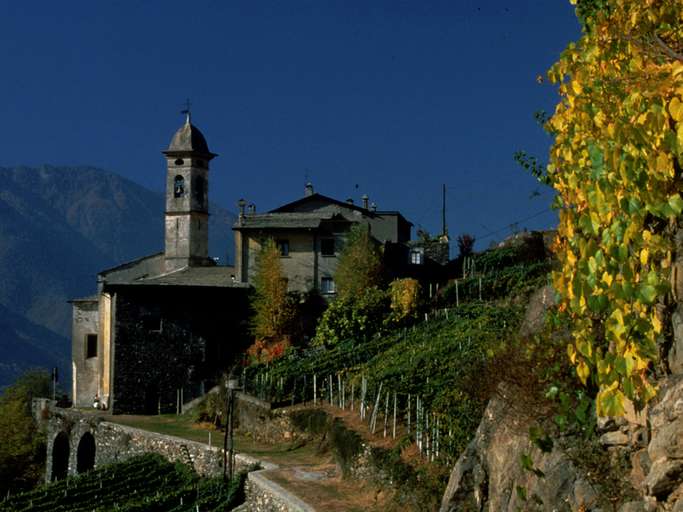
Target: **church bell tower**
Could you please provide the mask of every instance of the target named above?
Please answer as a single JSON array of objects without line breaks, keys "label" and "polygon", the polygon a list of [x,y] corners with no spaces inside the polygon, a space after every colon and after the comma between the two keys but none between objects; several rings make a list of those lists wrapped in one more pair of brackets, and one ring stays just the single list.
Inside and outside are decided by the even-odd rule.
[{"label": "church bell tower", "polygon": [[191,122],[191,117],[188,109],[185,123],[175,134],[167,150],[163,152],[167,161],[165,216],[165,271],[169,272],[188,266],[203,266],[212,264],[208,257],[208,181],[209,163],[216,155],[210,152],[204,136]]}]

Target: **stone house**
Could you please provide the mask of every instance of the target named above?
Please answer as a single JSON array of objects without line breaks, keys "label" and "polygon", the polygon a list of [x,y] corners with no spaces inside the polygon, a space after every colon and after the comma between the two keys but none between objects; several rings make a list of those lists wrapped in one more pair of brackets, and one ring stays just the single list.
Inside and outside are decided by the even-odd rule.
[{"label": "stone house", "polygon": [[288,290],[295,292],[319,291],[322,295],[330,298],[335,295],[334,275],[345,238],[353,224],[363,223],[369,226],[371,237],[384,246],[385,265],[397,273],[409,263],[409,244],[412,225],[399,211],[382,211],[370,204],[367,195],[363,196],[361,206],[357,205],[350,199],[345,202],[315,192],[311,183],[305,186],[304,197],[265,213],[256,213],[252,204],[245,212],[246,202],[241,199],[239,217],[233,228],[235,235],[235,268],[237,281],[246,284],[252,284],[256,269],[256,259],[264,242],[270,238],[274,239],[280,250],[283,272],[288,282]]},{"label": "stone house", "polygon": [[186,122],[176,133],[164,154],[166,159],[165,244],[164,252],[143,257],[101,272],[97,277],[97,293],[90,297],[72,300],[73,312],[72,339],[73,403],[80,407],[91,407],[95,399],[114,413],[147,413],[175,409],[179,402],[187,402],[213,383],[218,373],[228,366],[245,345],[247,338],[247,285],[236,280],[233,267],[218,266],[208,256],[208,203],[209,163],[216,155],[210,152],[204,136],[191,122],[188,114]]}]

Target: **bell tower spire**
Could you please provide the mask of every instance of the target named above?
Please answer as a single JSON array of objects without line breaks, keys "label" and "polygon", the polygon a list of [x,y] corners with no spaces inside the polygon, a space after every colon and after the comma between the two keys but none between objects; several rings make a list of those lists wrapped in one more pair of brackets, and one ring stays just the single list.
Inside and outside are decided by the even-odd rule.
[{"label": "bell tower spire", "polygon": [[186,115],[185,123],[176,132],[167,150],[163,151],[167,161],[165,221],[165,268],[167,272],[190,266],[205,266],[213,263],[208,257],[208,183],[209,163],[216,155],[210,152],[204,136],[191,122],[190,104],[188,99],[186,106],[182,113]]}]

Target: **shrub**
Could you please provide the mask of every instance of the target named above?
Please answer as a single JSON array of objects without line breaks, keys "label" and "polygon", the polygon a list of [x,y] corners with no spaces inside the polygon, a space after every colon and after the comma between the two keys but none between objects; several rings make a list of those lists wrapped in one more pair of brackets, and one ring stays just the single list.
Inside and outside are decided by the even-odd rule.
[{"label": "shrub", "polygon": [[390,298],[388,293],[377,288],[373,287],[363,291],[357,296],[343,296],[334,301],[323,314],[316,331],[316,335],[313,341],[313,345],[334,345],[344,340],[351,339],[358,341],[364,341],[381,331],[384,324],[384,320],[389,311]]}]

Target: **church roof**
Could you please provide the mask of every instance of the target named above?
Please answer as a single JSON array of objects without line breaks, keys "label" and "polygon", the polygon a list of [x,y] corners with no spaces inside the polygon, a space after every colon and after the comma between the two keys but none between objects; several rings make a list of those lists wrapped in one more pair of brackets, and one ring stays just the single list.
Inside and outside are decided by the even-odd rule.
[{"label": "church roof", "polygon": [[188,115],[184,124],[174,135],[168,148],[164,153],[194,152],[214,156],[209,150],[208,145],[205,138],[199,129],[190,122],[190,116]]},{"label": "church roof", "polygon": [[236,282],[234,278],[235,276],[235,271],[234,267],[217,266],[208,266],[206,267],[187,267],[171,272],[164,274],[135,279],[109,282],[108,285],[147,286],[184,286],[234,288],[240,288],[249,287],[244,283]]}]

